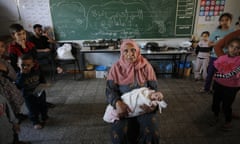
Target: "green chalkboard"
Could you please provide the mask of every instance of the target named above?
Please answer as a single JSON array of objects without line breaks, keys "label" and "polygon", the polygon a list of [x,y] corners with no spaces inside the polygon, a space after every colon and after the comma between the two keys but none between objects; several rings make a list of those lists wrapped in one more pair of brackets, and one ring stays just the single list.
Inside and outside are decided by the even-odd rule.
[{"label": "green chalkboard", "polygon": [[101,39],[132,38],[144,39],[153,38],[166,38],[187,37],[191,35],[193,31],[196,4],[196,0],[50,0],[50,8],[55,35],[57,40],[78,40]]}]

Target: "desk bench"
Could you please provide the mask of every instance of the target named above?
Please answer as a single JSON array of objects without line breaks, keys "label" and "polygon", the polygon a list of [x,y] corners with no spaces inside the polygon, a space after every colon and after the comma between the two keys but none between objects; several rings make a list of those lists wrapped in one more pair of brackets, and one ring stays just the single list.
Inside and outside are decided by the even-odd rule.
[{"label": "desk bench", "polygon": [[[160,73],[156,72],[156,74],[171,74],[174,76],[178,76],[179,68],[177,65],[179,64],[182,59],[184,62],[184,68],[187,61],[188,56],[191,54],[192,54],[192,52],[175,50],[161,51],[151,51],[141,50],[141,55],[145,57],[150,63],[153,61],[163,61],[161,60],[171,61],[174,65],[172,72],[168,73]],[[83,49],[81,50],[80,51],[80,64],[81,70],[85,70],[85,53],[119,53],[120,55],[120,50],[118,49],[112,49],[114,50],[108,49],[99,49],[95,50]],[[184,70],[181,74],[182,77],[184,73]]]}]

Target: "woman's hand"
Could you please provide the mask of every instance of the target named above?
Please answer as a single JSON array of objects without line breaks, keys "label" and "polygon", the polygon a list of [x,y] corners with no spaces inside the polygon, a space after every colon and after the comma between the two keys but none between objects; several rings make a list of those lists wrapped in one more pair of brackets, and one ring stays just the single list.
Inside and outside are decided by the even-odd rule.
[{"label": "woman's hand", "polygon": [[118,100],[116,103],[116,108],[118,115],[120,118],[128,116],[128,113],[131,112],[131,109],[127,106],[128,105],[123,102],[124,101]]},{"label": "woman's hand", "polygon": [[155,110],[157,106],[158,105],[147,106],[149,105],[143,104],[145,105],[141,105],[140,107],[145,113],[149,113]]}]

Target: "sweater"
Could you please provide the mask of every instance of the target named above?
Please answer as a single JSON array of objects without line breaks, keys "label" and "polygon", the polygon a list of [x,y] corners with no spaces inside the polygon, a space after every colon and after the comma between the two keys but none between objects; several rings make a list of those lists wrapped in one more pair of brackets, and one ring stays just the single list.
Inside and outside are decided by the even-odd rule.
[{"label": "sweater", "polygon": [[[232,57],[227,56],[229,55],[222,55],[224,56],[220,56],[215,62],[214,60],[214,65],[217,70],[217,74],[215,74],[214,80],[218,83],[224,86],[231,87],[240,87],[240,73],[238,72],[238,68],[240,65],[240,56]],[[219,76],[222,75],[228,75],[231,74],[231,76]]]}]

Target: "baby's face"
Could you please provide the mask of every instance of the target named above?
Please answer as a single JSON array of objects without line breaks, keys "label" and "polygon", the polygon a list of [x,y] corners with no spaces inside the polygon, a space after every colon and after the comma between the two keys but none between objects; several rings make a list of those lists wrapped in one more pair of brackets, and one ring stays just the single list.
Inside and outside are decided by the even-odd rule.
[{"label": "baby's face", "polygon": [[150,99],[152,100],[161,101],[163,98],[163,94],[160,92],[153,92],[152,94],[151,92]]}]

